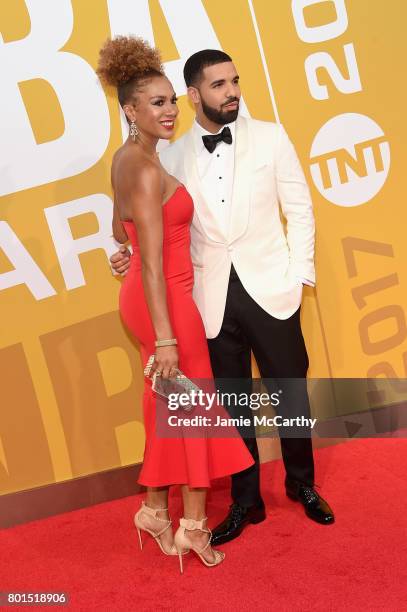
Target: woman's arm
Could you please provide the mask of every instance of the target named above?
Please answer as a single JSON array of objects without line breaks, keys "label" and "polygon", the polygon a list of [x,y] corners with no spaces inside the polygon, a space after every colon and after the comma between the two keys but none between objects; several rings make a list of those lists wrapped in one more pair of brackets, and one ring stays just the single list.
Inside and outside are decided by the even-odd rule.
[{"label": "woman's arm", "polygon": [[[169,316],[166,295],[166,285],[163,270],[163,260],[162,256],[163,246],[162,199],[162,182],[160,170],[152,163],[133,173],[130,186],[131,191],[130,197],[132,217],[136,227],[142,266],[142,278],[145,295],[157,340],[173,339],[174,335]],[[159,369],[164,377],[168,376],[172,367],[178,367],[178,353],[175,346],[169,346],[156,348],[156,358],[152,370]]]}]

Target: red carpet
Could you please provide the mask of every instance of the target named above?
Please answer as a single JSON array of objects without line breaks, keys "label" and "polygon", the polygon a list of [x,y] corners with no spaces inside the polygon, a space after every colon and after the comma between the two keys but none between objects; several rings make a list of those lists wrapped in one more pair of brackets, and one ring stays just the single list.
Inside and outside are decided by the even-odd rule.
[{"label": "red carpet", "polygon": [[[71,610],[248,610],[254,608],[261,610],[313,611],[320,610],[407,610],[407,486],[406,481],[407,439],[384,439],[379,440],[358,440],[315,451],[317,480],[321,494],[329,500],[336,514],[336,523],[331,526],[320,526],[307,519],[300,505],[289,500],[284,496],[282,461],[276,461],[262,466],[263,493],[268,511],[268,520],[258,525],[249,527],[239,539],[222,547],[227,556],[225,562],[217,568],[206,569],[193,554],[185,556],[184,576],[179,575],[177,558],[164,557],[153,540],[148,540],[142,552],[138,548],[137,536],[131,517],[141,500],[133,497],[96,506],[5,530],[1,534],[0,590],[69,592]],[[212,525],[222,517],[228,504],[228,479],[218,482],[211,495],[209,510]],[[176,491],[170,505],[174,519],[179,516],[180,502]]]}]

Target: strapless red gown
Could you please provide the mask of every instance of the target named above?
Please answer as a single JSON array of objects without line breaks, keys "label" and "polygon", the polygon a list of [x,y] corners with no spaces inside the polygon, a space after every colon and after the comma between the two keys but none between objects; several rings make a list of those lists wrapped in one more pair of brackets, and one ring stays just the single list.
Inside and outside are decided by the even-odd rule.
[{"label": "strapless red gown", "polygon": [[[172,327],[178,342],[179,368],[189,377],[195,379],[213,379],[204,328],[199,312],[192,296],[194,276],[190,252],[190,225],[193,214],[193,202],[185,187],[181,185],[163,206],[163,267],[167,289],[167,300]],[[186,437],[166,438],[155,436],[156,405],[156,399],[150,383],[146,381],[143,398],[143,407],[146,438],[143,464],[139,479],[139,484],[155,487],[176,484],[186,484],[192,487],[208,487],[212,479],[242,471],[253,464],[253,460],[242,439],[238,437],[216,438],[190,438]],[[155,334],[144,293],[141,271],[141,262],[136,227],[132,221],[124,221],[124,225],[133,248],[129,271],[125,277],[120,292],[120,311],[123,322],[140,343],[143,368],[149,356],[154,353]]]}]

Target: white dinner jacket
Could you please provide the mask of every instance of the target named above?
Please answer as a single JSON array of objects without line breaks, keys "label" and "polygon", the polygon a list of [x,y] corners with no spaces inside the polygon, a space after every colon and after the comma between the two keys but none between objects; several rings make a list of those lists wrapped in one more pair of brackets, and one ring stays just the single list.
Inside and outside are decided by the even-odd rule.
[{"label": "white dinner jacket", "polygon": [[[186,186],[194,201],[195,210],[191,227],[191,253],[195,276],[193,295],[202,317],[208,338],[215,338],[220,330],[224,314],[231,263],[235,268],[244,287],[250,295],[266,312],[279,319],[287,319],[299,308],[302,296],[301,277],[315,283],[314,256],[314,220],[309,190],[295,150],[284,129],[280,124],[239,117],[236,122],[235,162],[229,231],[227,235],[222,232],[203,196],[191,130],[159,154],[165,169]],[[279,203],[286,222],[286,233],[282,223]]]}]

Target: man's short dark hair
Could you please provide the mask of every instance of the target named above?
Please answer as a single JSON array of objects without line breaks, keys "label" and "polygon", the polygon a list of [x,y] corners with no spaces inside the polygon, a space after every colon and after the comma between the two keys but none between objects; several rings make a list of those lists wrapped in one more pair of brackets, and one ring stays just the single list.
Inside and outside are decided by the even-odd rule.
[{"label": "man's short dark hair", "polygon": [[196,86],[200,82],[204,68],[217,64],[232,61],[231,57],[223,51],[212,49],[205,49],[194,54],[186,61],[183,72],[185,81],[187,87],[192,86]]}]

